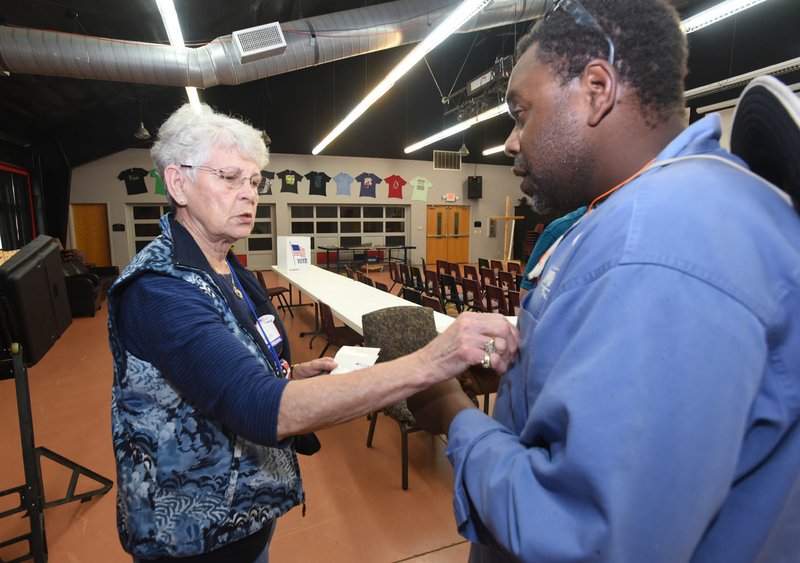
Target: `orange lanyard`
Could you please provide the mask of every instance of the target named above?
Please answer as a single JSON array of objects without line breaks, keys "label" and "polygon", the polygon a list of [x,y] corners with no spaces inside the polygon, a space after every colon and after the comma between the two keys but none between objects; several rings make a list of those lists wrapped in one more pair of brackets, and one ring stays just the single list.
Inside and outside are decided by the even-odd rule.
[{"label": "orange lanyard", "polygon": [[589,205],[586,214],[587,216],[598,202],[624,186],[635,179],[646,171],[654,161],[655,157],[649,161],[640,169],[632,175],[615,186],[604,193],[596,197]]}]

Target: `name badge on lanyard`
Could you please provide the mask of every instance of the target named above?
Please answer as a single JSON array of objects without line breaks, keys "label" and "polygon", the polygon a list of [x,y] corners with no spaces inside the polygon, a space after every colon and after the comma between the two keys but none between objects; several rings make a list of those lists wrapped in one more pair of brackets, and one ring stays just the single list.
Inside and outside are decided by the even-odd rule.
[{"label": "name badge on lanyard", "polygon": [[262,338],[266,337],[268,344],[274,347],[282,342],[282,337],[275,323],[275,316],[267,314],[262,316],[258,320],[258,325],[256,328],[262,336]]}]

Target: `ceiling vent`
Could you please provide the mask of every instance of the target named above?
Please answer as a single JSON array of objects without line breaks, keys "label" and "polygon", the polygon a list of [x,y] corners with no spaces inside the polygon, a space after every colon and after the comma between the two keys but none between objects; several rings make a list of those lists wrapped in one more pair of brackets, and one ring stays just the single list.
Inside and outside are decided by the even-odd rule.
[{"label": "ceiling vent", "polygon": [[280,24],[276,22],[232,32],[233,43],[242,63],[247,63],[271,56],[283,54],[287,45]]},{"label": "ceiling vent", "polygon": [[454,170],[458,171],[461,170],[461,155],[459,151],[453,151],[433,150],[433,170]]}]

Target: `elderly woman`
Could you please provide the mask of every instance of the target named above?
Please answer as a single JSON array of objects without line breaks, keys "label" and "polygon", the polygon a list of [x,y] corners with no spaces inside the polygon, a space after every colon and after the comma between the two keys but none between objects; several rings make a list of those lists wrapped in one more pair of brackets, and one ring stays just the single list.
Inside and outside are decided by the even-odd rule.
[{"label": "elderly woman", "polygon": [[115,369],[112,404],[113,436],[118,472],[118,528],[124,548],[137,560],[226,561],[267,561],[267,548],[277,517],[304,501],[293,437],[364,415],[458,374],[486,359],[485,342],[494,338],[496,351],[487,358],[498,372],[504,372],[519,346],[517,331],[499,315],[462,315],[446,332],[415,354],[370,368],[333,377],[314,377],[337,366],[331,358],[323,358],[288,368],[291,362],[287,336],[268,298],[252,274],[230,252],[231,244],[250,235],[255,218],[261,172],[269,156],[257,129],[205,107],[197,113],[188,104],[177,110],[162,126],[151,154],[167,187],[173,211],[161,219],[162,234],[134,258],[111,289],[109,297],[109,334]]}]

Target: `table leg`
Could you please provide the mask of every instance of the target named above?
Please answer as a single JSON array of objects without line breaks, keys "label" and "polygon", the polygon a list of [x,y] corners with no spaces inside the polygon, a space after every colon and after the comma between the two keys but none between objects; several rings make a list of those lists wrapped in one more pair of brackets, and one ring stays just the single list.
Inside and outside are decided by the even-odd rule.
[{"label": "table leg", "polygon": [[314,303],[315,330],[311,331],[304,331],[300,332],[299,336],[302,337],[311,335],[312,337],[309,343],[309,348],[311,348],[314,340],[321,333],[321,329],[319,321],[319,309],[317,303]]},{"label": "table leg", "polygon": [[298,290],[298,303],[295,304],[293,301],[293,287],[291,283],[289,283],[289,290],[290,294],[289,299],[289,307],[293,307],[310,306],[314,304],[310,303],[302,303],[302,292]]}]

